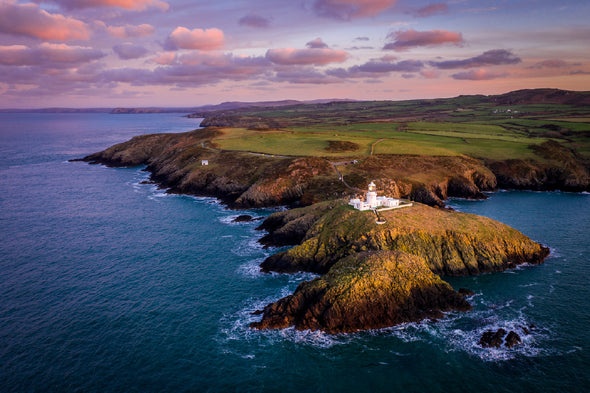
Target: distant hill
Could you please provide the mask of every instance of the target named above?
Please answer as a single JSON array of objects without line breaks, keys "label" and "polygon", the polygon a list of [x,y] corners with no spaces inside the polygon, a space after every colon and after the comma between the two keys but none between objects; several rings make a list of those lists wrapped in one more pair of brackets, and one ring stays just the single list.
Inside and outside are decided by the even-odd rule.
[{"label": "distant hill", "polygon": [[177,113],[194,114],[190,117],[204,117],[205,113],[220,111],[249,110],[255,110],[259,108],[272,108],[302,105],[314,105],[352,103],[360,103],[365,102],[370,103],[383,102],[396,103],[423,103],[423,105],[430,105],[434,103],[463,104],[466,100],[471,103],[477,102],[499,105],[561,104],[566,105],[590,105],[590,92],[578,91],[571,91],[556,89],[542,88],[540,89],[527,89],[514,91],[499,95],[468,95],[451,98],[429,99],[420,99],[400,101],[360,101],[352,99],[286,100],[251,102],[230,101],[219,104],[190,107],[128,107],[106,108],[50,108],[28,109],[0,109],[0,113],[101,113],[124,114],[171,113]]},{"label": "distant hill", "polygon": [[555,89],[525,89],[510,92],[501,95],[487,96],[485,100],[491,103],[495,103],[501,105],[517,105],[540,104],[552,104],[575,105],[590,105],[590,92],[571,91]]}]

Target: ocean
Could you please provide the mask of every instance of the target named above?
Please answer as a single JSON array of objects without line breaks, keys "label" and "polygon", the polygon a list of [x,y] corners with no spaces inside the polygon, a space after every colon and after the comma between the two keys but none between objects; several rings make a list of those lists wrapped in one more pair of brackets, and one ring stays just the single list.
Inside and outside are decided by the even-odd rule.
[{"label": "ocean", "polygon": [[[151,184],[141,184],[150,177],[139,168],[116,169],[67,160],[79,158],[144,133],[189,131],[198,127],[198,121],[175,114],[118,115],[102,114],[0,114],[0,392],[485,392],[587,392],[590,388],[590,194],[498,191],[484,201],[450,200],[452,208],[493,218],[514,227],[552,250],[544,264],[473,277],[447,278],[455,288],[465,287],[474,291],[472,312],[447,314],[444,319],[367,332],[333,336],[318,332],[299,332],[294,330],[252,331],[247,325],[258,318],[250,313],[294,291],[299,282],[314,278],[314,274],[260,274],[257,265],[273,252],[256,243],[263,234],[255,229],[259,222],[232,223],[240,213],[264,218],[275,209],[231,211],[212,198],[171,195]],[[482,349],[477,343],[483,331],[501,328],[518,330],[522,325],[531,328],[531,335],[522,335],[523,345],[509,349]]]}]

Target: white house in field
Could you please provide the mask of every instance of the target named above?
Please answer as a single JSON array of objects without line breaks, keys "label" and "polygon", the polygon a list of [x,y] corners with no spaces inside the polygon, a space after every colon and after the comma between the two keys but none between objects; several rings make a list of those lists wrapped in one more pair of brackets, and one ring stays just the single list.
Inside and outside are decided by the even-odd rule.
[{"label": "white house in field", "polygon": [[366,194],[366,201],[363,201],[357,198],[350,200],[349,205],[351,205],[356,209],[363,211],[372,209],[383,208],[392,208],[399,207],[401,201],[398,199],[387,197],[377,197],[376,186],[373,181],[368,185],[368,190]]}]

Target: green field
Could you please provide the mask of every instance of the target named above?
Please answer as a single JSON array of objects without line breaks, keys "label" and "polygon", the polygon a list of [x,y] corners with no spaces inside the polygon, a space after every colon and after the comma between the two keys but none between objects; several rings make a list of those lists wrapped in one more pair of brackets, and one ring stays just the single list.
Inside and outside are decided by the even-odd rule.
[{"label": "green field", "polygon": [[[372,154],[405,154],[435,156],[465,155],[477,158],[497,160],[517,158],[540,158],[531,147],[552,140],[590,160],[590,105],[554,103],[518,103],[517,98],[523,95],[539,95],[539,91],[509,93],[499,98],[483,96],[463,96],[450,99],[416,100],[396,102],[392,101],[344,102],[302,105],[274,108],[253,108],[219,112],[224,119],[231,116],[241,125],[222,127],[222,134],[211,142],[220,149],[287,156],[360,157]],[[357,150],[339,151],[328,150],[331,142],[351,142],[359,146]],[[568,92],[571,102],[585,102],[590,96],[589,92],[578,92],[574,97]],[[548,90],[545,94],[550,98],[560,91]],[[256,125],[254,130],[247,127],[248,122]],[[265,121],[272,125],[264,129]]]}]

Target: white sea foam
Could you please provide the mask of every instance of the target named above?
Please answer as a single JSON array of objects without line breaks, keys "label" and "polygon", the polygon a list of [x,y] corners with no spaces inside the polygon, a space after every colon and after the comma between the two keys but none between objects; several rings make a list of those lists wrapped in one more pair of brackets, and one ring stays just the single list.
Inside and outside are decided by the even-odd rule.
[{"label": "white sea foam", "polygon": [[252,278],[258,278],[263,277],[266,273],[260,272],[260,265],[264,260],[264,258],[256,258],[258,259],[253,259],[242,265],[238,267],[237,272],[241,275]]}]

